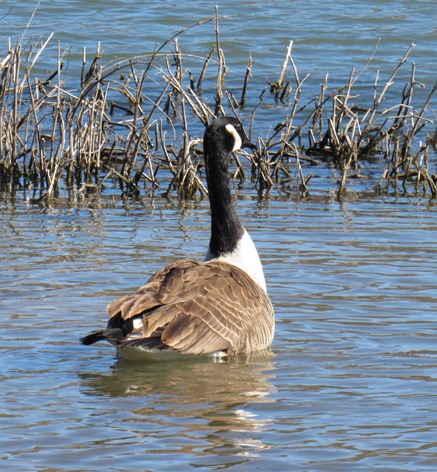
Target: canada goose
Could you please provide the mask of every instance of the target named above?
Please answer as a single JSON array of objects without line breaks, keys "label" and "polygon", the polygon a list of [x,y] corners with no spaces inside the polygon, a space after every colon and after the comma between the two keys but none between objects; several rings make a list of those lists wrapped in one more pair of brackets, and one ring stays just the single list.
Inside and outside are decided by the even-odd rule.
[{"label": "canada goose", "polygon": [[108,305],[109,320],[106,329],[93,332],[81,339],[82,344],[89,345],[101,340],[107,340],[116,346],[121,354],[124,348],[138,348],[145,351],[160,350],[175,351],[185,354],[231,354],[248,353],[267,349],[271,344],[274,333],[274,311],[266,290],[266,286],[260,259],[251,238],[239,220],[232,200],[229,178],[230,155],[245,143],[245,135],[241,123],[234,117],[219,117],[205,131],[203,143],[207,182],[211,213],[211,236],[208,250],[203,263],[188,260],[172,263],[156,273],[136,293],[119,298]]}]

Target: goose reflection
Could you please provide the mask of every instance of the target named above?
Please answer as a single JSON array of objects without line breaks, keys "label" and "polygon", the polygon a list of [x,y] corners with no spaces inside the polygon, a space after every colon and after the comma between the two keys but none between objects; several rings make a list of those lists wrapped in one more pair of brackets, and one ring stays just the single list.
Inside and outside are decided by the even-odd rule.
[{"label": "goose reflection", "polygon": [[[177,453],[188,453],[200,456],[213,453],[223,456],[240,456],[245,458],[269,447],[260,440],[256,432],[270,424],[269,407],[276,402],[272,395],[276,392],[273,382],[275,367],[272,353],[246,358],[233,358],[223,363],[215,363],[198,357],[188,360],[141,364],[118,360],[109,374],[81,373],[82,392],[87,395],[107,397],[107,406],[110,410],[114,398],[129,398],[127,410],[123,414],[129,422],[130,432],[134,423],[136,437],[140,434],[168,444],[170,435],[174,438],[170,444],[181,442]],[[187,441],[201,442],[203,446],[185,451],[183,443]]]}]

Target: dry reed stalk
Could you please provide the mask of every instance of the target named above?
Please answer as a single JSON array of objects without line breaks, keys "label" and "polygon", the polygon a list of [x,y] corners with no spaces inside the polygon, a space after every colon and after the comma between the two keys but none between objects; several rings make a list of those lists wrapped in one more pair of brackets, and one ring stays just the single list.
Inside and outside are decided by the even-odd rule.
[{"label": "dry reed stalk", "polygon": [[293,45],[293,41],[290,41],[282,67],[279,76],[278,80],[273,84],[272,84],[270,88],[270,92],[274,94],[276,100],[281,101],[289,94],[290,90],[288,81],[285,86],[283,84],[288,64],[292,59],[291,53]]},{"label": "dry reed stalk", "polygon": [[226,74],[226,65],[224,53],[221,48],[220,41],[219,19],[218,10],[218,4],[215,7],[215,25],[216,47],[218,68],[217,73],[215,105],[215,110],[214,115],[216,116],[220,114],[224,115],[225,113],[224,109],[222,105],[223,95],[223,86]]},{"label": "dry reed stalk", "polygon": [[[175,34],[146,58],[133,58],[101,65],[100,44],[88,68],[86,48],[82,63],[81,86],[77,94],[69,91],[61,78],[64,55],[58,42],[58,66],[45,78],[35,77],[35,67],[50,43],[51,36],[37,46],[9,48],[7,57],[0,60],[0,183],[9,187],[22,186],[37,188],[48,196],[56,195],[64,178],[68,189],[77,184],[79,189],[98,188],[110,178],[117,180],[122,191],[139,192],[142,180],[145,185],[160,186],[157,175],[159,169],[166,169],[173,176],[168,191],[175,191],[182,197],[191,197],[196,193],[204,195],[206,191],[200,179],[199,146],[203,128],[216,114],[236,114],[247,106],[252,68],[252,54],[249,58],[239,100],[225,89],[226,62],[221,43],[218,8],[214,16],[193,26],[210,22],[214,23],[215,45],[204,59],[183,54],[178,41],[179,36],[190,27]],[[284,180],[291,182],[290,161],[294,161],[298,180],[297,188],[303,196],[309,192],[310,172],[305,178],[305,167],[326,160],[340,170],[338,199],[345,194],[349,175],[358,175],[363,160],[384,156],[386,163],[378,189],[388,191],[391,185],[398,192],[398,181],[406,191],[413,185],[414,191],[436,193],[436,176],[429,170],[432,163],[429,154],[437,141],[437,132],[425,140],[421,138],[431,122],[427,115],[437,87],[437,83],[417,113],[413,104],[413,91],[418,85],[415,64],[411,67],[410,82],[404,87],[399,104],[383,109],[382,105],[397,74],[406,61],[414,45],[409,48],[382,87],[378,73],[375,80],[372,106],[362,109],[353,102],[359,97],[354,91],[360,73],[353,69],[343,89],[329,91],[327,74],[318,96],[302,101],[306,77],[301,79],[292,56],[292,43],[290,41],[277,83],[270,88],[275,103],[288,102],[291,108],[266,140],[258,136],[256,152],[243,154],[252,168],[252,178],[259,191],[269,191]],[[245,114],[250,117],[249,133],[252,137],[255,114],[265,99],[263,90],[257,104]],[[206,81],[214,83],[212,108],[200,90]],[[192,59],[201,60],[197,85],[193,72],[185,64]],[[245,165],[237,156],[235,178],[246,179]],[[209,77],[211,61],[217,63],[217,73]],[[173,51],[165,53],[164,48],[172,42],[175,47]],[[170,139],[165,129],[171,127],[174,137]],[[302,135],[308,136],[309,146],[304,146]],[[290,80],[286,76],[289,66],[293,72]],[[156,79],[152,72],[160,74],[162,82]],[[295,93],[290,101],[291,83]],[[149,98],[150,89],[157,98]],[[120,71],[125,77],[115,78]],[[329,104],[332,110],[326,117]]]},{"label": "dry reed stalk", "polygon": [[252,54],[250,53],[247,67],[246,68],[246,72],[240,100],[240,105],[243,109],[244,108],[246,101],[246,96],[248,84],[249,80],[252,75],[252,64],[253,66],[252,58]]}]

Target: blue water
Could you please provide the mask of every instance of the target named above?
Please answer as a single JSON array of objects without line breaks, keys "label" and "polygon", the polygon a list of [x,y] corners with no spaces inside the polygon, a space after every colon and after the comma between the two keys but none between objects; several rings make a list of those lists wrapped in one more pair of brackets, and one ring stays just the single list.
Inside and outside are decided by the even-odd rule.
[{"label": "blue water", "polygon": [[[148,276],[168,262],[186,257],[203,259],[209,233],[208,203],[200,198],[186,202],[162,197],[161,189],[132,199],[107,185],[101,195],[76,192],[36,204],[25,191],[0,195],[0,252],[2,259],[0,302],[0,421],[0,469],[10,471],[148,470],[313,471],[437,471],[437,324],[437,226],[435,201],[413,196],[363,194],[360,182],[349,182],[346,198],[339,203],[331,190],[339,176],[326,167],[315,170],[308,198],[279,192],[261,200],[250,182],[236,188],[238,210],[261,255],[278,325],[271,357],[233,360],[227,363],[186,360],[141,365],[117,360],[112,346],[101,344],[88,349],[77,342],[82,335],[106,323],[105,305],[114,298],[138,288]],[[427,87],[416,91],[425,95],[436,79],[437,13],[434,1],[307,2],[220,2],[220,36],[230,70],[225,83],[237,91],[243,81],[248,55],[252,52],[254,64],[247,114],[258,102],[260,92],[278,77],[290,39],[301,80],[306,76],[305,97],[313,97],[328,72],[333,86],[346,82],[352,67],[363,68],[380,40],[374,59],[361,76],[360,91],[371,99],[377,70],[385,81],[411,42],[417,44],[395,84],[401,91],[413,61],[417,63],[416,78]],[[80,74],[83,45],[91,58],[100,40],[104,62],[149,53],[174,33],[214,14],[213,3],[183,2],[42,1],[22,40],[34,43],[55,34],[37,64],[40,72],[49,74],[57,59],[58,39],[66,59],[65,81],[73,87]],[[3,1],[0,10],[0,58],[7,56],[7,37],[14,43],[21,38],[37,1]],[[205,57],[216,40],[212,23],[190,29],[179,37],[180,47],[191,55]],[[259,134],[266,135],[287,107],[268,96],[256,119]]]},{"label": "blue water", "polygon": [[183,205],[146,197],[135,200],[93,197],[81,201],[55,200],[50,207],[40,207],[17,200],[2,204],[0,248],[3,256],[0,338],[1,360],[2,470],[189,470],[194,469],[267,470],[435,470],[437,455],[435,432],[437,422],[436,393],[437,351],[435,347],[437,302],[436,296],[436,205],[406,200],[397,202],[366,200],[338,203],[333,199],[308,200],[302,203],[272,199],[257,203],[256,197],[238,201],[238,209],[262,256],[269,292],[275,307],[277,326],[272,357],[234,360],[221,365],[200,359],[137,364],[117,361],[112,345],[80,346],[77,338],[105,323],[104,306],[115,297],[135,289],[154,271],[166,263],[184,257],[203,258],[208,233],[207,201]]},{"label": "blue water", "polygon": [[[219,6],[221,45],[231,72],[228,76],[230,86],[241,85],[250,52],[253,58],[253,82],[263,87],[267,80],[274,82],[278,77],[289,42],[293,40],[293,55],[302,80],[309,73],[308,88],[317,88],[328,73],[334,87],[347,81],[352,68],[362,69],[373,55],[364,82],[374,83],[376,70],[381,70],[381,80],[386,80],[411,43],[417,44],[409,62],[417,63],[417,80],[429,86],[435,83],[437,72],[436,58],[437,30],[436,26],[437,15],[434,1],[375,1],[333,2],[325,0],[272,2],[248,1],[238,3],[223,0]],[[175,34],[200,22],[214,16],[214,3],[195,1],[188,3],[170,1],[141,4],[124,1],[41,1],[35,12],[36,1],[17,1],[5,0],[0,7],[1,22],[0,49],[5,56],[7,48],[7,37],[11,38],[13,44],[24,35],[24,42],[39,39],[44,42],[53,31],[51,46],[40,62],[41,67],[57,58],[57,41],[61,42],[61,50],[69,61],[70,73],[77,74],[85,46],[91,56],[100,41],[104,60],[108,61],[142,55],[151,52]],[[185,53],[205,57],[215,42],[215,32],[211,21],[188,30],[179,36],[180,47]],[[399,80],[402,86],[409,76],[410,70],[407,66]],[[170,42],[165,51],[174,50],[174,42]]]}]

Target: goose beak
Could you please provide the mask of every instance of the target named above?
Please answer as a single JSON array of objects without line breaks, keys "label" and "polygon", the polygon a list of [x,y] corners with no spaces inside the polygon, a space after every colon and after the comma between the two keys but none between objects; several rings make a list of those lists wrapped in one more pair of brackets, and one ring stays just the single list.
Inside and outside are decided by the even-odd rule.
[{"label": "goose beak", "polygon": [[245,131],[246,130],[243,130],[244,136],[242,141],[243,141],[241,148],[247,148],[253,150],[257,149],[257,145],[251,142]]},{"label": "goose beak", "polygon": [[257,149],[257,145],[253,144],[252,142],[247,139],[247,140],[244,141],[241,147],[243,148],[247,148],[252,150],[256,150]]}]

